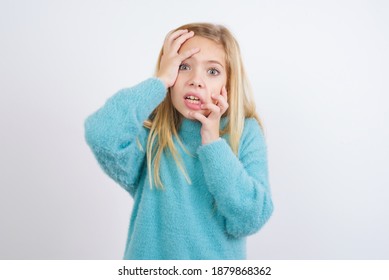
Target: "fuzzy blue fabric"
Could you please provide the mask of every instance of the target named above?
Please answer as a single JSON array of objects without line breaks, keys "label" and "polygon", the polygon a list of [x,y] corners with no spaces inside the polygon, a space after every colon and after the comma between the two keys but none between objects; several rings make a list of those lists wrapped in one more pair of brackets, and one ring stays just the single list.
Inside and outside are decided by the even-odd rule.
[{"label": "fuzzy blue fabric", "polygon": [[[175,142],[192,183],[188,184],[169,151],[164,153],[160,163],[160,175],[165,189],[150,188],[145,151],[149,130],[143,127],[143,122],[166,96],[166,90],[162,82],[155,78],[151,78],[131,88],[123,89],[108,99],[104,106],[85,120],[85,134],[86,140],[103,170],[133,196],[134,201],[124,259],[246,259],[246,237],[256,232],[267,222],[273,211],[273,205],[269,188],[266,147],[262,130],[255,119],[246,119],[237,157],[228,144],[228,134],[216,141],[205,145],[201,145],[200,122],[184,119],[179,130],[179,137],[191,155],[189,155]],[[221,121],[221,127],[227,123],[224,117]]]}]

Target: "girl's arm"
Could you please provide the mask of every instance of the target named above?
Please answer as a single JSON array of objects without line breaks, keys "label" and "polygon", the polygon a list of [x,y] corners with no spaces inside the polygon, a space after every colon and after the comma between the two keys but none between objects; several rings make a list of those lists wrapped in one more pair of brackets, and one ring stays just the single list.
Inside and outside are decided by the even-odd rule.
[{"label": "girl's arm", "polygon": [[133,195],[134,195],[134,188],[139,178],[140,170],[144,162],[146,145],[148,132],[143,126],[143,121],[147,119],[151,113],[162,101],[166,95],[166,88],[171,87],[175,82],[177,78],[180,63],[200,50],[195,48],[179,54],[178,51],[183,43],[195,34],[186,30],[178,30],[168,34],[164,42],[163,51],[157,75],[158,79],[155,78],[149,79],[131,88],[122,90],[109,99],[103,107],[87,119],[85,123],[85,136],[88,143],[105,172]]},{"label": "girl's arm", "polygon": [[106,101],[105,105],[86,119],[85,124],[85,137],[88,144],[92,150],[103,170],[113,179],[133,195],[135,186],[138,180],[141,168],[144,162],[145,156],[145,150],[148,132],[143,126],[143,121],[147,119],[153,110],[163,100],[166,95],[166,89],[164,83],[160,80],[155,78],[151,78],[131,88],[122,89]]},{"label": "girl's arm", "polygon": [[243,237],[254,233],[260,229],[267,221],[271,215],[273,210],[273,205],[269,188],[266,147],[262,131],[255,119],[248,119],[245,123],[245,128],[242,135],[239,153],[239,160],[233,153],[227,142],[223,139],[201,146],[198,150],[199,158],[202,164],[204,174],[207,185],[215,200],[216,204],[217,210],[225,219],[225,225],[227,233],[235,237]]}]

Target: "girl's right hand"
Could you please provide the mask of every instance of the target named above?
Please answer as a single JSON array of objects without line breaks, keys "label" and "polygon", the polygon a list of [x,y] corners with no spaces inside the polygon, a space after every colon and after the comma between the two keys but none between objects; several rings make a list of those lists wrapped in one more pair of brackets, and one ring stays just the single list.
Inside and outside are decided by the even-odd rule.
[{"label": "girl's right hand", "polygon": [[178,75],[179,68],[182,62],[186,59],[190,57],[201,50],[198,48],[194,48],[186,51],[180,54],[178,52],[184,42],[195,35],[193,31],[188,32],[188,30],[178,30],[168,34],[164,42],[163,49],[163,53],[161,58],[160,65],[158,72],[156,76],[166,84],[164,85],[168,88],[174,85]]}]

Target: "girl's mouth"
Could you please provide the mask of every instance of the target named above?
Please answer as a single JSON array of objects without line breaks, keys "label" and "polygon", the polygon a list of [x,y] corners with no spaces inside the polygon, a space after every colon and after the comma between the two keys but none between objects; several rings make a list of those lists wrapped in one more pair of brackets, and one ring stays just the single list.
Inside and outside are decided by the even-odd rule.
[{"label": "girl's mouth", "polygon": [[200,103],[200,99],[194,96],[190,95],[184,98],[190,103],[194,104],[198,104]]},{"label": "girl's mouth", "polygon": [[191,95],[184,97],[184,102],[187,107],[192,110],[201,110],[201,103],[200,99],[192,95]]}]

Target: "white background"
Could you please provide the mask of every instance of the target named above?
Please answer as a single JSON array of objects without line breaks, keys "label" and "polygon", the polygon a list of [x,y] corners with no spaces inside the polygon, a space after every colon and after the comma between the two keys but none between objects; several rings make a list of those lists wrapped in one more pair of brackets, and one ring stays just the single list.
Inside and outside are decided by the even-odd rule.
[{"label": "white background", "polygon": [[83,124],[86,117],[104,104],[105,100],[121,88],[131,86],[152,76],[159,51],[166,33],[184,23],[205,21],[224,24],[233,32],[240,43],[245,64],[254,89],[259,114],[264,122],[267,137],[271,186],[276,210],[268,224],[257,234],[248,239],[248,258],[253,259],[389,259],[389,97],[389,1],[332,0],[322,1],[186,1],[79,1],[33,1],[1,0],[0,5],[0,252],[0,259],[121,259],[123,255],[132,203],[130,196],[103,173],[85,142]]}]

